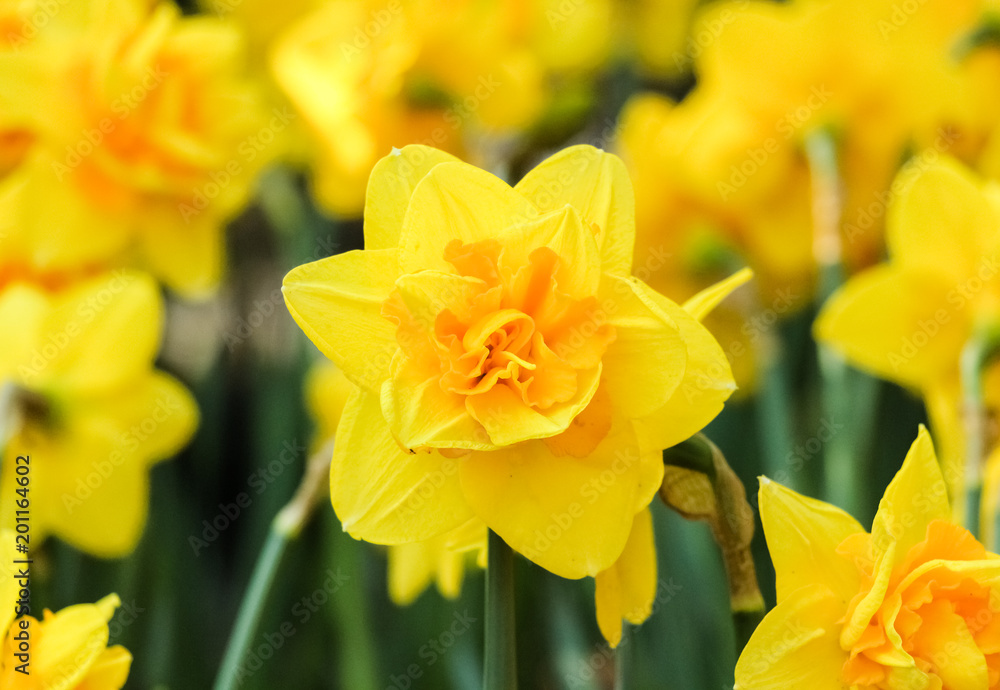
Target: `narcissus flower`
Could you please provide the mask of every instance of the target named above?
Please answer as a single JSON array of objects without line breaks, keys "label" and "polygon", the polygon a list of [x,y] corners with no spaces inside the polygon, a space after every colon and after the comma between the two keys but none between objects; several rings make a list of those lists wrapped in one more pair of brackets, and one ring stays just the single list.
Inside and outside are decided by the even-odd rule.
[{"label": "narcissus flower", "polygon": [[150,3],[143,0],[94,0],[41,27],[25,49],[0,53],[0,131],[7,120],[31,136],[31,146],[0,192],[0,215],[9,226],[2,241],[4,259],[25,262],[44,270],[69,270],[84,266],[141,264],[173,288],[187,295],[202,295],[216,286],[224,264],[223,225],[245,202],[256,172],[279,152],[278,141],[293,113],[262,114],[258,88],[244,76],[241,38],[232,25],[207,17],[184,17],[172,2]]},{"label": "narcissus flower", "polygon": [[[197,423],[197,411],[191,395],[177,380],[152,368],[159,345],[163,309],[157,285],[146,274],[117,271],[50,292],[30,284],[15,282],[0,289],[0,381],[8,397],[6,412],[15,418],[13,433],[5,440],[0,489],[5,497],[14,497],[16,457],[26,456],[30,466],[31,546],[52,534],[87,552],[102,557],[122,556],[134,549],[144,527],[149,501],[148,471],[153,463],[171,456],[192,436]],[[15,525],[14,510],[4,510],[0,515],[6,527]]]},{"label": "narcissus flower", "polygon": [[735,386],[721,348],[692,315],[630,275],[634,231],[632,189],[620,160],[588,146],[570,148],[541,163],[513,188],[493,176],[433,149],[414,145],[381,160],[371,175],[365,215],[365,248],[299,267],[286,276],[284,289],[289,310],[308,336],[358,387],[344,409],[331,471],[332,502],[347,532],[375,543],[397,544],[431,539],[477,516],[513,548],[554,573],[574,579],[610,568],[625,548],[635,515],[650,503],[664,474],[659,451],[693,435],[717,414]]},{"label": "narcissus flower", "polygon": [[1000,594],[1000,558],[983,547],[969,532],[952,522],[947,489],[928,433],[923,428],[881,501],[869,535],[851,516],[834,506],[811,499],[762,478],[760,492],[761,518],[776,572],[777,606],[764,618],[739,659],[736,670],[737,690],[784,690],[790,688],[842,689],[851,688],[984,690],[1000,687],[1000,620],[996,603]]},{"label": "narcissus flower", "polygon": [[[118,690],[123,687],[129,673],[132,657],[128,650],[119,645],[108,647],[109,623],[121,600],[113,593],[96,603],[70,606],[54,614],[46,609],[41,621],[29,615],[16,617],[20,586],[17,579],[18,571],[13,564],[15,559],[22,558],[15,549],[15,532],[3,528],[0,532],[3,561],[0,565],[0,638],[3,646],[0,652],[0,686],[8,690],[35,690],[39,688],[64,688],[68,690]],[[26,633],[29,639],[30,656],[27,667],[23,666],[25,659],[14,656],[22,651],[17,637]]]},{"label": "narcissus flower", "polygon": [[886,226],[891,261],[855,276],[830,298],[815,326],[816,336],[844,354],[851,362],[882,377],[915,389],[924,395],[935,433],[942,443],[945,473],[954,491],[962,485],[964,444],[960,412],[960,360],[964,347],[974,339],[979,329],[997,321],[1000,305],[1000,199],[995,184],[985,185],[954,161],[942,160],[934,164],[906,168],[892,185],[894,195]]}]

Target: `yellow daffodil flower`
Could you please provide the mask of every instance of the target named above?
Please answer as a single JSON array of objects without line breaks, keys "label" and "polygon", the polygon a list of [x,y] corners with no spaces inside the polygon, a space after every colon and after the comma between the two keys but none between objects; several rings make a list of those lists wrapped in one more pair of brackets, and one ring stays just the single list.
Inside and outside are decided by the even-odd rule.
[{"label": "yellow daffodil flower", "polygon": [[[0,566],[0,600],[3,604],[0,620],[0,686],[7,690],[36,690],[40,688],[64,688],[68,690],[118,690],[124,686],[130,670],[132,655],[120,644],[108,648],[109,622],[121,601],[113,593],[94,604],[84,604],[68,607],[55,614],[46,610],[41,621],[29,615],[17,617],[20,586],[18,582],[19,571],[13,560],[21,558],[15,549],[15,532],[3,528],[0,532],[2,559]],[[23,641],[28,645],[28,666],[24,668],[25,659],[14,656],[24,651],[19,647]]]},{"label": "yellow daffodil flower", "polygon": [[[3,497],[15,496],[17,456],[27,458],[30,480],[29,492],[32,546],[53,534],[82,550],[101,557],[121,556],[133,550],[142,533],[149,502],[148,470],[154,462],[171,456],[193,435],[198,413],[191,395],[177,380],[152,368],[159,345],[163,309],[157,285],[145,274],[119,271],[49,292],[28,283],[14,282],[0,289],[0,386],[5,393],[3,435],[4,451],[0,487]],[[5,526],[13,527],[16,518],[5,502],[1,517]]]},{"label": "yellow daffodil flower", "polygon": [[652,612],[657,586],[657,562],[651,513],[648,508],[636,513],[626,546],[617,561],[609,568],[597,574],[595,578],[595,602],[598,625],[604,637],[613,649],[621,642],[623,620],[638,625],[645,621]]},{"label": "yellow daffodil flower", "polygon": [[291,111],[262,114],[257,88],[242,73],[241,38],[232,25],[208,17],[184,17],[172,2],[149,3],[142,0],[91,0],[77,21],[62,21],[41,27],[28,49],[0,54],[0,122],[10,118],[32,136],[32,146],[0,191],[0,210],[10,229],[1,240],[5,261],[12,257],[45,270],[68,270],[83,266],[138,263],[184,295],[199,296],[215,288],[224,265],[223,225],[244,204],[256,172],[279,153],[281,133],[295,116]]},{"label": "yellow daffodil flower", "polygon": [[996,321],[1000,313],[1000,197],[994,184],[984,185],[953,160],[941,160],[929,166],[908,166],[892,185],[893,199],[887,222],[887,240],[891,261],[856,275],[829,299],[815,325],[816,336],[846,356],[850,362],[879,376],[919,391],[924,396],[936,435],[941,439],[945,473],[953,493],[962,486],[964,443],[961,419],[959,362],[964,348],[973,338],[978,328]]},{"label": "yellow daffodil flower", "polygon": [[308,336],[358,388],[345,407],[331,470],[331,499],[345,529],[355,537],[378,543],[399,544],[435,538],[477,516],[513,548],[554,573],[571,578],[596,575],[613,564],[626,546],[635,514],[647,507],[664,473],[659,451],[693,435],[717,414],[735,386],[721,348],[693,316],[631,276],[634,227],[631,185],[620,160],[591,147],[572,147],[543,162],[514,187],[434,149],[414,145],[381,160],[371,175],[365,215],[365,248],[295,268],[285,277],[284,290],[290,312]]},{"label": "yellow daffodil flower", "polygon": [[798,494],[762,477],[760,491],[761,518],[776,572],[777,606],[764,618],[741,655],[736,668],[737,690],[877,688],[943,688],[965,690],[995,688],[1000,682],[1000,623],[995,604],[1000,593],[1000,558],[983,547],[969,532],[952,522],[947,490],[928,432],[923,427],[881,501],[869,535],[850,515],[831,505]]}]

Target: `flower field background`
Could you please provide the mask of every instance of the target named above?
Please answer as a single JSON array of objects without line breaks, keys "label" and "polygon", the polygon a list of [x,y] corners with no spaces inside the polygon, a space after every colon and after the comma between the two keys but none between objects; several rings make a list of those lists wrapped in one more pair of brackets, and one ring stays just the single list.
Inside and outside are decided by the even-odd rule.
[{"label": "flower field background", "polygon": [[443,688],[940,688],[972,690],[1000,688],[1000,432],[1000,7],[987,0],[454,0],[202,0],[0,0],[0,635],[0,687],[16,689]]}]

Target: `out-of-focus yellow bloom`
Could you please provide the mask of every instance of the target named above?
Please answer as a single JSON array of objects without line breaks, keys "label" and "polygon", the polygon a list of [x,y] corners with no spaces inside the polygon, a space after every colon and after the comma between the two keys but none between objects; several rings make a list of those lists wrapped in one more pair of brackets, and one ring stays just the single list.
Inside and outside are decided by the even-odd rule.
[{"label": "out-of-focus yellow bloom", "polygon": [[[88,553],[104,557],[122,556],[133,550],[142,532],[148,508],[148,470],[154,462],[171,456],[192,436],[197,423],[197,409],[189,392],[173,378],[152,368],[159,344],[163,308],[156,284],[146,275],[121,271],[80,282],[61,290],[47,292],[31,284],[14,282],[0,290],[0,383],[9,397],[6,404],[16,419],[14,434],[7,438],[0,483],[4,497],[14,497],[16,457],[27,456],[30,469],[31,538],[36,543],[53,534]],[[14,526],[14,510],[3,512],[4,526]]]},{"label": "out-of-focus yellow bloom", "polygon": [[626,0],[616,3],[625,15],[625,39],[633,45],[640,67],[652,76],[669,79],[675,79],[691,71],[693,59],[717,36],[707,27],[700,27],[698,32],[692,32],[695,12],[701,0]]},{"label": "out-of-focus yellow bloom", "polygon": [[556,574],[575,579],[607,570],[624,550],[636,513],[647,507],[663,478],[660,451],[696,433],[719,412],[734,387],[727,362],[717,343],[691,314],[631,276],[634,228],[631,186],[620,160],[590,147],[572,147],[542,163],[513,188],[484,172],[431,148],[412,146],[383,159],[374,170],[366,203],[364,251],[350,252],[299,267],[286,276],[284,289],[290,312],[309,337],[359,387],[344,410],[331,472],[331,500],[346,530],[359,539],[390,544],[422,541],[442,534],[477,516],[517,551]]},{"label": "out-of-focus yellow bloom", "polygon": [[33,146],[0,192],[0,209],[9,229],[2,241],[5,261],[12,257],[46,270],[64,270],[80,266],[139,263],[184,295],[200,295],[215,287],[224,265],[223,225],[246,200],[251,182],[262,165],[278,153],[276,141],[293,116],[291,112],[262,113],[256,87],[244,77],[241,38],[231,25],[207,17],[182,17],[177,6],[165,1],[152,6],[142,0],[91,0],[79,20],[47,24],[25,49],[0,54],[0,121],[13,120],[32,137]]},{"label": "out-of-focus yellow bloom", "polygon": [[433,2],[429,0],[329,0],[292,27],[275,43],[273,64],[274,74],[319,141],[314,188],[319,201],[334,212],[355,216],[362,208],[367,179],[375,163],[392,148],[410,144],[430,145],[463,156],[478,147],[468,145],[486,133],[509,136],[528,126],[542,111],[549,99],[548,80],[572,80],[596,67],[609,51],[612,4],[607,0],[570,5],[552,0],[529,0],[525,2]]},{"label": "out-of-focus yellow bloom", "polygon": [[1000,193],[994,184],[984,185],[953,160],[943,160],[930,166],[911,166],[902,172],[892,186],[894,197],[886,224],[890,261],[856,275],[831,297],[816,322],[816,337],[830,344],[856,365],[882,377],[920,391],[925,399],[935,433],[941,440],[945,472],[953,491],[962,486],[964,447],[961,419],[959,364],[963,349],[975,336],[978,329],[997,321],[1000,309]]},{"label": "out-of-focus yellow bloom", "polygon": [[[916,147],[937,155],[945,150],[971,160],[982,147],[999,113],[994,94],[1000,75],[996,52],[979,51],[960,63],[951,48],[980,18],[978,0],[927,0],[912,14],[891,0],[820,2],[804,0],[782,3],[737,1],[712,4],[697,20],[693,35],[705,35],[695,64],[700,83],[677,107],[645,96],[626,111],[622,135],[627,157],[636,170],[638,245],[688,244],[706,233],[723,238],[741,254],[759,277],[763,310],[789,290],[806,304],[818,273],[817,263],[832,264],[841,259],[850,272],[874,263],[883,253],[883,218],[892,193],[888,187],[900,162]],[[842,188],[842,208],[831,213],[833,233],[814,228],[815,174],[808,163],[807,146],[817,132],[827,132],[834,143]]]},{"label": "out-of-focus yellow bloom", "polygon": [[353,387],[339,368],[326,361],[316,363],[310,370],[305,381],[305,391],[308,409],[317,427],[313,445],[318,445],[334,437],[345,405]]},{"label": "out-of-focus yellow bloom", "polygon": [[424,541],[388,547],[389,565],[389,592],[393,601],[401,606],[410,604],[434,581],[441,595],[452,600],[459,596],[465,572],[470,563],[485,569],[487,562],[487,529],[483,521],[473,518],[463,525],[443,535]]},{"label": "out-of-focus yellow bloom", "polygon": [[923,428],[881,501],[870,535],[850,516],[834,506],[804,497],[762,477],[760,492],[761,519],[776,572],[777,605],[760,624],[737,663],[735,687],[741,690],[784,690],[788,688],[945,688],[963,690],[995,688],[1000,682],[1000,623],[994,602],[1000,594],[1000,558],[986,550],[969,532],[951,522],[946,486],[928,433]]},{"label": "out-of-focus yellow bloom", "polygon": [[[124,686],[130,670],[132,655],[120,644],[108,648],[109,628],[108,624],[120,602],[117,595],[111,594],[95,604],[85,604],[68,607],[54,614],[47,609],[41,622],[31,616],[17,617],[19,594],[18,571],[13,561],[20,558],[15,548],[15,532],[2,528],[0,536],[3,561],[0,565],[0,599],[3,603],[0,615],[0,638],[2,642],[0,661],[0,686],[7,690],[36,690],[40,688],[64,688],[68,690],[118,690]],[[17,636],[26,632],[29,638],[30,652],[29,665],[25,668],[15,655],[22,652]],[[29,674],[18,672],[18,665]]]}]

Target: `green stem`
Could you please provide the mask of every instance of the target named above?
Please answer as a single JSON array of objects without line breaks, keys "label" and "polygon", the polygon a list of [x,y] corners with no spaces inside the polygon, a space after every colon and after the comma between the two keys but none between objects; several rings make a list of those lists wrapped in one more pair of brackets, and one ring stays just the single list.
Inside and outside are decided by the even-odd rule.
[{"label": "green stem", "polygon": [[982,463],[984,455],[983,438],[985,425],[981,379],[982,369],[986,355],[983,338],[973,337],[963,350],[960,360],[960,366],[963,422],[965,441],[965,461],[964,482],[965,490],[964,523],[966,528],[975,535],[979,534],[979,521],[982,486]]},{"label": "green stem", "polygon": [[628,690],[632,685],[633,648],[632,639],[632,632],[630,624],[623,621],[622,626],[622,636],[619,644],[615,650],[615,673],[614,690]]},{"label": "green stem", "polygon": [[214,690],[232,690],[239,685],[240,667],[251,647],[279,568],[289,543],[298,536],[327,487],[325,479],[328,474],[333,449],[331,440],[309,459],[303,479],[291,501],[276,515],[271,524],[268,535],[252,574],[248,588],[243,600],[214,686]]},{"label": "green stem", "polygon": [[486,575],[484,676],[483,683],[484,690],[517,690],[515,630],[514,569],[514,555],[512,549],[494,532],[490,530],[488,546],[488,566]]},{"label": "green stem", "polygon": [[215,685],[213,690],[232,690],[238,686],[239,669],[251,646],[265,608],[266,603],[283,557],[290,540],[290,535],[277,528],[277,523],[273,523],[252,575],[248,589],[241,606]]}]

